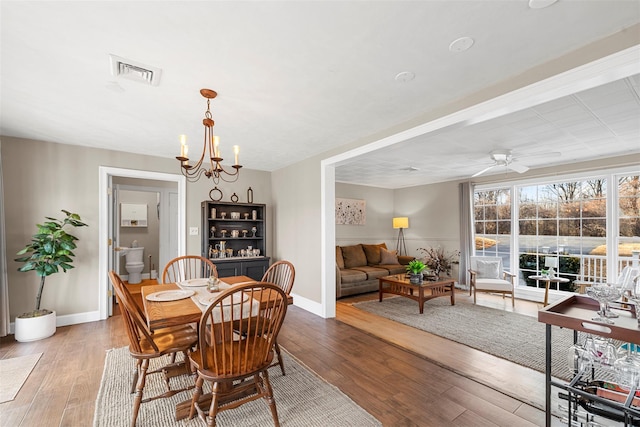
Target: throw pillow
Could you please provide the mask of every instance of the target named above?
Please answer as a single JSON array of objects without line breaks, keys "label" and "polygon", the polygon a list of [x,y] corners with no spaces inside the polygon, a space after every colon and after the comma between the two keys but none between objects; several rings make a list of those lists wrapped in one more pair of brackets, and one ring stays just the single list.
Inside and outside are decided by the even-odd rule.
[{"label": "throw pillow", "polygon": [[396,249],[392,251],[386,250],[387,249],[381,247],[380,250],[380,264],[385,265],[395,264],[399,264],[399,262]]},{"label": "throw pillow", "polygon": [[476,263],[477,278],[495,279],[499,279],[500,272],[499,269],[500,265],[500,261],[495,261],[477,260]]},{"label": "throw pillow", "polygon": [[368,265],[376,265],[381,263],[380,258],[380,248],[387,248],[385,243],[380,244],[362,244],[367,260]]},{"label": "throw pillow", "polygon": [[343,269],[345,268],[344,263],[342,251],[340,246],[336,246],[336,259],[337,265],[339,269]]},{"label": "throw pillow", "polygon": [[345,268],[349,269],[354,267],[367,266],[367,261],[365,253],[361,245],[348,246],[341,247],[342,252],[344,261]]}]

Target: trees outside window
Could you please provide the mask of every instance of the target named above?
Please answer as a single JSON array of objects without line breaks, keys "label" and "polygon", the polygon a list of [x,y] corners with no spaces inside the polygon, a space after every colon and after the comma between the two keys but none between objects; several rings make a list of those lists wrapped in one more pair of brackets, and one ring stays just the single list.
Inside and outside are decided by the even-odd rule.
[{"label": "trees outside window", "polygon": [[[539,274],[544,267],[545,257],[553,256],[558,258],[560,276],[570,279],[569,283],[561,286],[560,290],[573,291],[573,280],[606,281],[608,277],[616,277],[623,266],[630,262],[632,250],[640,250],[640,180],[637,174],[616,175],[603,173],[602,176],[542,183],[481,188],[474,192],[474,225],[476,241],[476,254],[501,256],[508,267],[513,246],[517,251],[520,285],[538,286],[537,281],[527,280],[528,276]],[[607,252],[607,242],[614,242],[615,253]],[[611,271],[607,271],[607,260],[614,261]]]}]

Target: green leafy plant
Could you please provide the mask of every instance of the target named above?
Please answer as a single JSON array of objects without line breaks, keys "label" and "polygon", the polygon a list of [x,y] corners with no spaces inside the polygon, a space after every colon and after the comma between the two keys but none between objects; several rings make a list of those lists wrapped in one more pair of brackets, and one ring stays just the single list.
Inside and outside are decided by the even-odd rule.
[{"label": "green leafy plant", "polygon": [[36,308],[34,312],[24,314],[20,317],[33,317],[48,314],[50,310],[40,310],[40,303],[46,277],[57,272],[61,269],[65,272],[75,267],[71,264],[75,255],[72,250],[76,249],[76,242],[78,238],[64,231],[64,226],[82,227],[86,225],[77,214],[62,210],[66,214],[66,218],[60,219],[46,217],[47,221],[42,224],[37,224],[38,231],[32,238],[31,242],[16,255],[25,255],[14,260],[25,264],[17,270],[21,272],[35,271],[37,276],[41,276],[39,289],[36,300]]},{"label": "green leafy plant", "polygon": [[409,273],[414,274],[418,274],[423,273],[421,272],[427,268],[427,267],[422,261],[418,260],[412,260],[406,265],[406,269]]}]

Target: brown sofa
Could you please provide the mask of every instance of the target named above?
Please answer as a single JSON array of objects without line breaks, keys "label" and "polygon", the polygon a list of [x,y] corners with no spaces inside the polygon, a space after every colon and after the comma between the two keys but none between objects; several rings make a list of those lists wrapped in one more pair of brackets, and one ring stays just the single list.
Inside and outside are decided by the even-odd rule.
[{"label": "brown sofa", "polygon": [[336,298],[378,290],[378,278],[394,274],[406,273],[405,265],[415,258],[410,256],[396,256],[394,251],[388,251],[385,243],[372,245],[366,244],[360,244],[348,246],[336,246]]}]

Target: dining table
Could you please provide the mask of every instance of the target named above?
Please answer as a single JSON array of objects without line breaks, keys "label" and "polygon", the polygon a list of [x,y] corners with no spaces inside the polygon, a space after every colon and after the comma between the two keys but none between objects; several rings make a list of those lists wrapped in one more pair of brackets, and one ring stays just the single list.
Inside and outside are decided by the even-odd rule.
[{"label": "dining table", "polygon": [[[143,286],[141,290],[142,299],[149,329],[153,331],[164,328],[200,322],[201,317],[207,306],[202,299],[207,297],[206,286],[191,287],[183,285],[186,282]],[[248,276],[231,276],[220,278],[220,290],[235,286],[257,282]],[[187,417],[191,406],[191,399],[177,403],[175,415],[176,421]],[[153,297],[167,293],[193,290],[193,295],[177,299],[169,298],[165,299]],[[200,401],[205,406],[212,396],[208,393],[201,396]],[[292,295],[287,295],[287,305],[294,303]],[[266,305],[269,301],[263,301]]]},{"label": "dining table", "polygon": [[[206,308],[206,304],[201,304],[198,300],[206,290],[203,287],[199,288],[193,288],[197,292],[189,298],[183,298],[175,300],[149,300],[149,296],[160,292],[186,290],[191,289],[188,287],[182,287],[177,283],[164,284],[144,286],[141,288],[141,292],[144,309],[147,317],[147,325],[151,331],[168,327],[182,325],[199,322],[203,312]],[[247,276],[240,275],[220,278],[221,286],[225,287],[255,282],[255,280]],[[287,302],[289,305],[293,303],[293,299],[291,295],[287,295]]]}]

